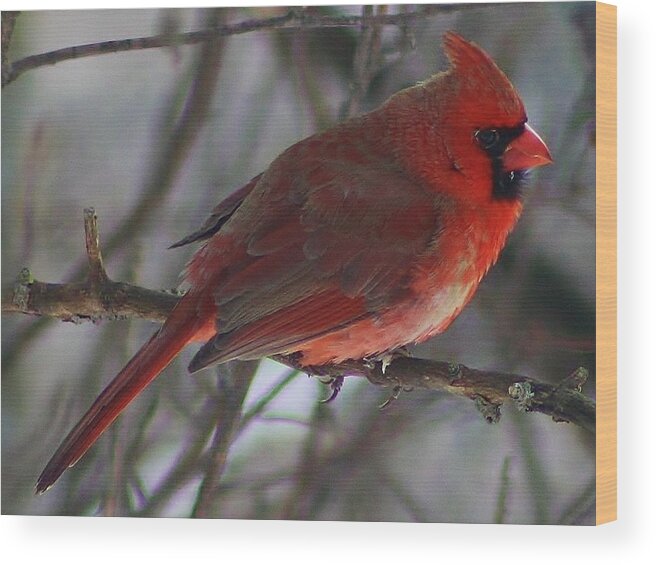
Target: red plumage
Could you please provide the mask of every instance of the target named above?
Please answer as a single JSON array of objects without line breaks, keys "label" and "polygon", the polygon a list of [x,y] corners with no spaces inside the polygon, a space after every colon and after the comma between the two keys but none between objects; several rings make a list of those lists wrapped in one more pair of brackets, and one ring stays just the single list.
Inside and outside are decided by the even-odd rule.
[{"label": "red plumage", "polygon": [[318,365],[384,354],[406,344],[419,342],[445,330],[470,300],[483,276],[496,260],[521,211],[518,183],[525,170],[552,162],[547,147],[526,123],[524,105],[509,80],[480,48],[449,31],[443,42],[452,67],[423,83],[398,93],[376,110],[301,141],[283,152],[266,171],[219,204],[202,228],[173,246],[207,240],[190,261],[185,276],[191,287],[159,331],[141,349],[109,385],[55,453],[36,483],[38,493],[50,487],[67,467],[75,463],[127,405],[191,341],[205,341],[189,366],[192,371],[233,359],[257,358],[277,354],[295,354],[302,365]]}]

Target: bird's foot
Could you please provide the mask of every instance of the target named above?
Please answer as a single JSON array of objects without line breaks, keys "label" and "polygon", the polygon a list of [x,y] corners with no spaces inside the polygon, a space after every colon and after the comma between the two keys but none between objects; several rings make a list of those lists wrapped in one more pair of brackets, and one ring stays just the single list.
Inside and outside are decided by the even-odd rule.
[{"label": "bird's foot", "polygon": [[320,401],[320,403],[328,403],[333,401],[338,395],[343,385],[344,381],[344,376],[338,376],[332,377],[326,380],[319,379],[322,383],[327,385],[331,388],[331,392],[330,396]]},{"label": "bird's foot", "polygon": [[391,396],[377,408],[381,410],[385,410],[391,405],[393,401],[397,400],[399,396],[403,389],[402,385],[397,385],[393,388]]}]

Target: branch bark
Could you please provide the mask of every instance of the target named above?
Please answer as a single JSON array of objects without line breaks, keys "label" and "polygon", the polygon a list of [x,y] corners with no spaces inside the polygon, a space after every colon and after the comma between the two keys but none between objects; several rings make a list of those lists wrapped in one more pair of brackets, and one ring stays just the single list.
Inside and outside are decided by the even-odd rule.
[{"label": "branch bark", "polygon": [[[345,376],[364,377],[377,386],[392,387],[393,393],[386,405],[404,389],[421,388],[440,391],[471,399],[488,422],[493,423],[499,421],[501,405],[513,402],[521,411],[546,413],[556,422],[571,422],[591,433],[595,433],[596,421],[595,401],[580,393],[588,375],[587,369],[578,368],[555,386],[527,376],[469,368],[460,364],[401,356],[386,360],[350,360],[343,363],[317,367],[302,367],[294,357],[277,355],[272,358],[293,368],[300,369],[313,375],[331,377],[334,391],[338,391]],[[2,290],[2,313],[21,313],[75,322],[134,317],[163,322],[178,301],[179,295],[170,292],[147,289],[126,283],[112,281],[106,274],[103,267],[95,211],[90,208],[85,210],[85,236],[90,267],[88,279],[83,283],[53,284],[35,280],[28,269],[23,269],[14,285]]]},{"label": "branch bark", "polygon": [[[25,72],[43,66],[56,64],[68,60],[92,56],[122,52],[173,46],[198,44],[213,39],[263,30],[280,29],[304,29],[334,27],[358,27],[364,24],[363,16],[334,16],[318,15],[304,9],[290,9],[286,14],[267,18],[246,20],[238,23],[212,26],[202,30],[180,33],[115,40],[72,46],[26,57],[7,65],[2,74],[2,88],[14,81]],[[409,21],[437,13],[446,13],[481,6],[480,4],[443,4],[425,6],[415,11],[408,11],[395,14],[380,14],[366,19],[368,24],[406,26]]]}]

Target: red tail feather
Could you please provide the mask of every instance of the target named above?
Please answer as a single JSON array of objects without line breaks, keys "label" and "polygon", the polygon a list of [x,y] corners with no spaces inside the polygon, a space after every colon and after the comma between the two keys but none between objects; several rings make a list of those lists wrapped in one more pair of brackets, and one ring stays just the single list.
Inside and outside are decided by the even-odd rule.
[{"label": "red tail feather", "polygon": [[[122,411],[152,380],[156,378],[173,359],[189,342],[193,341],[201,326],[198,319],[186,315],[187,319],[177,320],[180,316],[172,314],[164,326],[153,335],[103,391],[87,412],[72,430],[52,457],[38,479],[36,486],[36,493],[45,492],[61,475],[67,468],[72,466],[78,461]],[[185,309],[177,307],[179,312]]]}]

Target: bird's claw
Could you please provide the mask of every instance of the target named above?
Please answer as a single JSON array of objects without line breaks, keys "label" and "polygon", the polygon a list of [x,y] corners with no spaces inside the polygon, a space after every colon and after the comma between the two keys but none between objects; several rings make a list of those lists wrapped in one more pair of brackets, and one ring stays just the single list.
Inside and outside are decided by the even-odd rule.
[{"label": "bird's claw", "polygon": [[379,406],[379,410],[384,410],[390,406],[393,401],[397,400],[403,388],[401,385],[396,385],[393,389],[392,393],[388,399]]},{"label": "bird's claw", "polygon": [[321,379],[319,380],[324,384],[330,386],[332,392],[330,396],[320,401],[320,403],[328,403],[333,401],[338,395],[343,385],[344,381],[344,376],[338,376],[336,377],[331,377],[325,381]]}]

